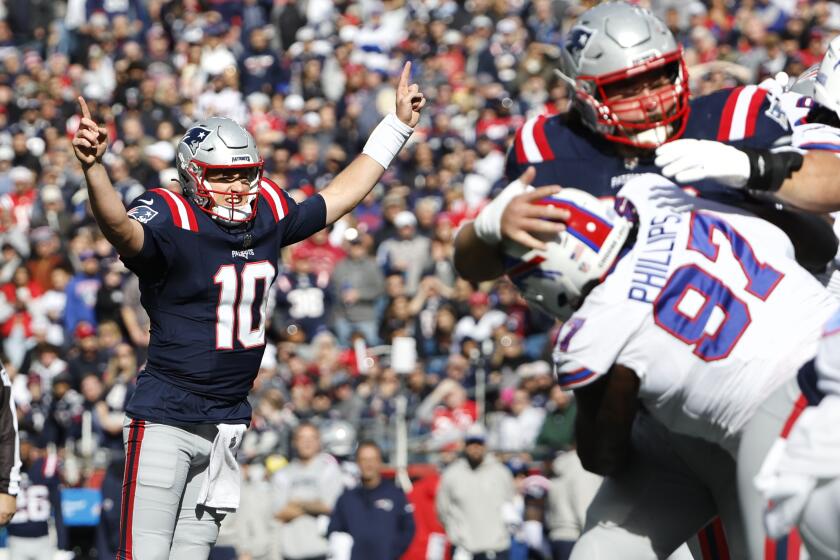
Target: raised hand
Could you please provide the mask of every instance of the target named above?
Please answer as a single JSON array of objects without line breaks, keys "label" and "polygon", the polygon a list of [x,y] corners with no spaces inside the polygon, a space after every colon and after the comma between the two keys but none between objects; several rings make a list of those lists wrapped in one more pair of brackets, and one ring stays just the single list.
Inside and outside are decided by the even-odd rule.
[{"label": "raised hand", "polygon": [[409,84],[411,68],[411,62],[405,62],[396,91],[396,114],[400,121],[413,128],[416,126],[420,118],[420,111],[426,105],[426,100],[420,89],[418,84]]},{"label": "raised hand", "polygon": [[99,126],[91,117],[90,111],[83,97],[79,96],[78,99],[80,105],[82,116],[77,130],[72,141],[75,155],[84,168],[88,168],[95,163],[101,162],[101,159],[107,148],[108,143],[107,132],[106,128]]},{"label": "raised hand", "polygon": [[[547,245],[538,238],[548,235],[556,235],[565,229],[564,221],[569,219],[569,212],[550,205],[539,205],[534,202],[561,191],[561,187],[554,185],[540,187],[518,195],[512,198],[503,211],[501,219],[501,233],[503,237],[508,238],[532,249],[545,250]],[[535,171],[533,167],[529,167],[518,180],[527,186],[532,182],[535,176]]]}]

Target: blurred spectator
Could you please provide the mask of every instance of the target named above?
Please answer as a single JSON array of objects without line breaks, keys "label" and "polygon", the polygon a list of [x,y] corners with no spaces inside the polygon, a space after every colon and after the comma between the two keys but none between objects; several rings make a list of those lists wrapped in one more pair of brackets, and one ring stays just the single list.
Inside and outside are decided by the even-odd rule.
[{"label": "blurred spectator", "polygon": [[27,434],[23,432],[20,444],[20,455],[23,465],[21,471],[21,484],[17,499],[17,511],[7,529],[10,558],[44,558],[44,552],[53,553],[56,547],[50,542],[50,519],[54,522],[58,550],[66,551],[70,549],[67,532],[62,515],[58,458],[54,453],[48,453],[42,445],[35,444],[37,440],[30,440]]},{"label": "blurred spectator", "polygon": [[477,291],[469,296],[469,315],[462,317],[455,326],[454,337],[454,342],[459,343],[465,339],[470,339],[477,342],[481,342],[490,339],[495,329],[501,326],[506,322],[507,318],[503,312],[490,307],[490,299],[487,293],[481,291]]},{"label": "blurred spectator", "polygon": [[291,263],[292,270],[283,273],[278,277],[276,291],[275,328],[282,332],[292,323],[302,329],[308,341],[327,328],[327,320],[330,316],[333,298],[333,292],[329,284],[330,278],[326,272],[313,273],[309,256],[305,254],[298,254]]},{"label": "blurred spectator", "polygon": [[571,448],[574,442],[574,426],[576,415],[576,404],[572,393],[564,391],[560,387],[555,385],[551,389],[549,402],[545,405],[545,418],[536,441],[537,446],[546,449],[562,451]]},{"label": "blurred spectator", "polygon": [[409,546],[415,531],[412,509],[403,491],[391,482],[382,478],[382,451],[373,441],[361,442],[356,451],[356,462],[359,468],[361,485],[347,490],[339,497],[331,516],[328,532],[334,558],[349,557],[346,553],[347,543],[350,547],[349,560],[398,560]]},{"label": "blurred spectator", "polygon": [[96,330],[90,323],[80,322],[73,331],[73,345],[68,352],[68,359],[70,380],[74,389],[78,390],[83,377],[88,374],[92,374],[102,377],[107,367],[108,359],[106,353],[100,349],[100,344]]},{"label": "blurred spectator", "polygon": [[448,537],[455,547],[454,558],[458,558],[458,549],[462,550],[476,560],[507,559],[510,545],[508,526],[514,516],[513,505],[515,489],[510,471],[492,455],[487,454],[484,429],[477,425],[469,430],[464,439],[464,455],[444,470],[436,499],[437,510]]},{"label": "blurred spectator", "polygon": [[332,282],[336,300],[335,328],[340,342],[345,345],[349,344],[351,333],[360,332],[368,345],[375,345],[379,342],[374,303],[382,295],[384,288],[384,277],[376,262],[369,254],[367,245],[362,235],[355,228],[345,232],[347,258],[338,263],[332,277]]},{"label": "blurred spectator", "polygon": [[341,490],[341,474],[335,459],[321,452],[319,431],[312,424],[304,423],[295,428],[293,445],[297,456],[273,477],[274,497],[273,515],[283,523],[280,536],[283,558],[290,560],[326,559],[328,552],[327,542],[320,527],[325,526]]},{"label": "blurred spectator", "polygon": [[503,397],[508,409],[496,423],[490,435],[491,446],[497,450],[505,452],[526,452],[531,450],[534,446],[545,415],[545,410],[531,406],[529,393],[523,389],[511,390],[509,397]]},{"label": "blurred spectator", "polygon": [[551,467],[553,474],[548,494],[546,516],[546,526],[549,535],[553,560],[567,560],[576,541],[583,530],[586,518],[586,512],[600,487],[602,478],[584,470],[575,451],[571,450],[557,456]]},{"label": "blurred spectator", "polygon": [[423,270],[427,267],[430,261],[430,240],[426,237],[416,233],[417,220],[414,214],[408,211],[403,211],[394,216],[395,236],[382,242],[377,253],[377,259],[381,267],[387,271],[403,274],[405,279],[406,293],[413,295],[418,288]]},{"label": "blurred spectator", "polygon": [[95,307],[99,289],[101,284],[99,259],[93,250],[86,250],[79,255],[80,269],[71,279],[65,289],[67,296],[64,318],[65,332],[72,333],[80,322],[86,322],[93,326],[96,326],[96,318]]}]

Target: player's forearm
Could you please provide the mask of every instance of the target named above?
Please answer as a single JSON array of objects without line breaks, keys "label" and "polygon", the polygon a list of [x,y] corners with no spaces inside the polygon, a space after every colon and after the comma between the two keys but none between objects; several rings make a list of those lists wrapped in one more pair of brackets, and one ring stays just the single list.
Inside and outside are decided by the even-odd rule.
[{"label": "player's forearm", "polygon": [[84,169],[89,199],[94,216],[103,234],[116,249],[119,254],[125,256],[133,256],[141,251],[143,243],[143,233],[142,226],[128,217],[121,199],[115,190],[107,174],[105,167],[98,162]]},{"label": "player's forearm", "polygon": [[504,268],[499,247],[485,243],[478,238],[472,223],[468,223],[460,229],[454,243],[454,265],[459,275],[470,282],[480,282],[497,278],[504,274]]},{"label": "player's forearm", "polygon": [[782,200],[801,209],[813,212],[831,212],[840,210],[840,160],[835,153],[815,150],[805,154],[803,166],[783,183],[776,195]]},{"label": "player's forearm", "polygon": [[355,208],[375,186],[383,174],[385,170],[382,166],[369,156],[362,154],[357,157],[337,176],[320,193],[324,200],[327,214],[326,224],[330,225]]}]

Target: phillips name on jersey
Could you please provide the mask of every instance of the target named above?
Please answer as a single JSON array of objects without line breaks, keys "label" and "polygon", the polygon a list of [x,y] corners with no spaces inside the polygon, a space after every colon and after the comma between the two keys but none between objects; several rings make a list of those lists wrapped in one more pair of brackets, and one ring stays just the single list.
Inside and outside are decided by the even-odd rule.
[{"label": "phillips name on jersey", "polygon": [[276,276],[281,247],[304,239],[325,226],[326,212],[323,197],[316,195],[299,204],[274,183],[264,178],[260,184],[255,219],[243,224],[226,226],[216,221],[185,197],[165,189],[152,189],[134,201],[128,211],[129,216],[143,225],[145,238],[140,254],[122,260],[140,279],[142,304],[151,318],[150,358],[138,379],[137,387],[126,409],[129,416],[167,424],[210,422],[249,423],[251,410],[246,398],[258,370],[265,349],[265,327],[267,296]]},{"label": "phillips name on jersey", "polygon": [[568,390],[588,385],[609,371],[615,363],[632,369],[640,379],[639,397],[649,412],[670,429],[690,436],[701,437],[732,451],[736,450],[735,436],[762,401],[814,356],[821,327],[837,307],[837,302],[817,280],[795,262],[792,245],[783,232],[774,225],[736,208],[694,197],[692,211],[682,211],[661,203],[663,197],[672,200],[680,189],[660,175],[649,174],[635,179],[620,191],[617,203],[627,206],[626,200],[635,208],[637,226],[636,239],[603,282],[593,289],[560,331],[554,353],[555,369],[559,384]]}]

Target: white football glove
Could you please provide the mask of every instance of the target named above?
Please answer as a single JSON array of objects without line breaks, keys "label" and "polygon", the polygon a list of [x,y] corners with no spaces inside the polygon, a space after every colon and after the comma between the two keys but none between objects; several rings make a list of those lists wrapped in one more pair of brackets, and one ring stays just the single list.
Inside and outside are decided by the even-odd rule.
[{"label": "white football glove", "polygon": [[807,502],[816,484],[816,479],[811,476],[794,473],[780,473],[779,464],[784,456],[787,442],[779,437],[774,444],[764,461],[758,474],[754,479],[754,484],[761,494],[765,502],[764,523],[765,529],[769,537],[774,540],[784,537],[797,525]]},{"label": "white football glove", "polygon": [[682,184],[690,183],[710,178],[733,188],[742,188],[746,185],[751,173],[750,161],[747,154],[731,146],[716,141],[688,139],[679,139],[660,146],[656,151],[655,165],[662,168],[662,174]]},{"label": "white football glove", "polygon": [[767,78],[760,83],[758,87],[767,91],[769,95],[778,98],[786,91],[788,87],[792,85],[795,80],[791,80],[790,76],[784,72],[778,72],[775,76]]}]

